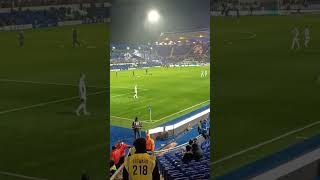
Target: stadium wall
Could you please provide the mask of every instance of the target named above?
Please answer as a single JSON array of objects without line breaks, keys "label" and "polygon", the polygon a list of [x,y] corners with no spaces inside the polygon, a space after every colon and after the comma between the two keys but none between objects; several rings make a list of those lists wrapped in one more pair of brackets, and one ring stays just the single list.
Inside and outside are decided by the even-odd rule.
[{"label": "stadium wall", "polygon": [[206,106],[197,110],[167,123],[166,123],[161,126],[151,129],[148,130],[148,132],[151,136],[152,138],[157,139],[165,139],[169,137],[178,135],[186,131],[187,131],[188,127],[192,127],[196,125],[197,125],[200,120],[203,120],[208,118],[210,114],[210,106]]}]

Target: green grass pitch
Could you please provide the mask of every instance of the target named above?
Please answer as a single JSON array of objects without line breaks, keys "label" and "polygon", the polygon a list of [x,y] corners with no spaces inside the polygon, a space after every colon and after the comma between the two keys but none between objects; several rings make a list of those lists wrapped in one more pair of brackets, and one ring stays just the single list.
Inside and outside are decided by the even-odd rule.
[{"label": "green grass pitch", "polygon": [[[172,120],[177,117],[209,104],[210,86],[210,66],[203,66],[201,67],[186,67],[158,68],[149,68],[147,74],[145,69],[123,71],[117,72],[113,71],[110,75],[110,101],[111,125],[115,125],[130,128],[134,118],[137,117],[144,123],[144,130],[155,127],[165,122]],[[133,98],[135,85],[138,85],[138,99]],[[201,70],[207,70],[208,74],[206,78],[200,78]],[[151,105],[151,122],[148,109]]]},{"label": "green grass pitch", "polygon": [[[0,85],[1,89],[0,100],[0,179],[21,179],[21,175],[52,180],[61,180],[80,179],[81,172],[86,171],[92,179],[104,179],[106,175],[106,155],[107,149],[106,140],[107,99],[107,74],[106,67],[107,63],[108,31],[106,24],[78,25],[79,36],[82,46],[72,49],[72,27],[60,27],[25,31],[25,48],[18,48],[17,32],[0,32],[0,47],[1,51],[0,72]],[[86,72],[88,88],[88,111],[92,112],[90,116],[77,117],[74,112],[79,103],[77,83],[81,72]],[[4,175],[11,172],[10,176]]]},{"label": "green grass pitch", "polygon": [[[319,16],[255,16],[250,17],[242,17],[238,19],[229,17],[212,17],[212,52],[211,56],[214,69],[212,81],[214,85],[213,90],[215,114],[213,121],[214,136],[212,140],[214,144],[211,159],[213,166],[212,175],[217,176],[278,151],[290,145],[301,141],[318,133],[320,128],[319,120],[320,94],[320,82],[317,80],[320,74],[320,31]],[[290,50],[292,37],[291,29],[295,26],[299,27],[302,38],[304,25],[311,25],[311,37],[310,48],[302,48],[298,50]],[[263,145],[260,144],[269,140],[274,140]],[[303,128],[295,133],[289,133],[300,128]],[[229,156],[244,151],[236,156]],[[314,123],[318,125],[305,127]],[[283,138],[277,138],[287,133]],[[247,150],[250,146],[255,148]],[[303,44],[303,37],[300,42]]]}]

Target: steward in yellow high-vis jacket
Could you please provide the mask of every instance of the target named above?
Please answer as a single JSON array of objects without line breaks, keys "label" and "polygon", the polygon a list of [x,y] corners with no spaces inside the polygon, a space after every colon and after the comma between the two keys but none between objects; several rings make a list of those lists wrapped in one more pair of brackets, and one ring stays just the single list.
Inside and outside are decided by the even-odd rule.
[{"label": "steward in yellow high-vis jacket", "polygon": [[156,161],[156,157],[152,155],[149,155],[146,150],[146,140],[143,138],[138,138],[134,143],[135,148],[136,152],[130,156],[129,156],[125,159],[123,173],[123,179],[126,180],[160,180],[160,176],[158,168]]}]

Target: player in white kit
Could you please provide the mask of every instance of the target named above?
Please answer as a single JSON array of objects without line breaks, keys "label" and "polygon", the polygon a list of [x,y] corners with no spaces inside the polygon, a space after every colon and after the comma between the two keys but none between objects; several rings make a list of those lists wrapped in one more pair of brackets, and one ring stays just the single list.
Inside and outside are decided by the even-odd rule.
[{"label": "player in white kit", "polygon": [[297,27],[296,27],[292,30],[292,34],[293,36],[291,49],[295,49],[296,45],[299,50],[300,46],[300,36],[299,38],[300,34],[300,33]]},{"label": "player in white kit", "polygon": [[137,85],[135,85],[134,90],[134,99],[138,99],[138,90]]},{"label": "player in white kit", "polygon": [[205,77],[204,76],[204,72],[205,71],[201,70],[201,78]]},{"label": "player in white kit", "polygon": [[309,47],[310,37],[310,30],[308,26],[306,26],[304,32],[304,39],[305,37],[304,41],[305,39],[304,44],[305,48],[308,48]]},{"label": "player in white kit", "polygon": [[87,113],[86,104],[86,87],[85,78],[86,78],[85,74],[82,73],[80,77],[79,84],[79,92],[80,100],[80,104],[77,109],[76,112],[77,115],[80,116],[80,111],[82,110],[84,115],[89,115],[88,111]]},{"label": "player in white kit", "polygon": [[204,76],[207,77],[208,73],[206,69],[204,72]]}]

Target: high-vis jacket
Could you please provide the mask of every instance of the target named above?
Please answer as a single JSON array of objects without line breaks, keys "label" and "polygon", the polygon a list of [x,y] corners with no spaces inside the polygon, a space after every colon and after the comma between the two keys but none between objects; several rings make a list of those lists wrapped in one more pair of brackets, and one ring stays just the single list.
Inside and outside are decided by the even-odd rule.
[{"label": "high-vis jacket", "polygon": [[159,175],[158,168],[156,168],[156,157],[150,155],[146,153],[140,153],[136,154],[133,154],[125,159],[124,166],[125,167],[124,171],[125,171],[123,179],[136,180],[148,180],[159,179]]}]

